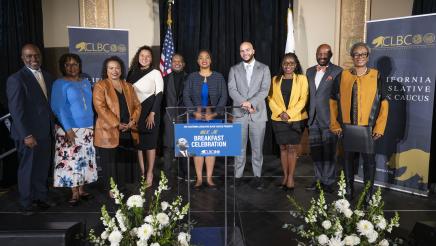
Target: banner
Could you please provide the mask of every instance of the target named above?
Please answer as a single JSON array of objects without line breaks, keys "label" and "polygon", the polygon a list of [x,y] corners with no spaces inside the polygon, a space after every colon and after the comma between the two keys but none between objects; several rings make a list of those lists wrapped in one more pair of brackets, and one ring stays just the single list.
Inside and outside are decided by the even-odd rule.
[{"label": "banner", "polygon": [[241,124],[210,123],[195,123],[193,124],[175,124],[175,156],[178,157],[203,156],[241,156],[241,139],[242,137]]},{"label": "banner", "polygon": [[431,137],[436,71],[436,14],[414,16],[402,18],[371,21],[367,22],[367,43],[371,48],[369,66],[379,69],[385,88],[386,96],[389,101],[389,112],[385,135],[376,142],[376,160],[377,164],[376,183],[388,187],[413,193],[426,195],[428,191],[428,183]]},{"label": "banner", "polygon": [[101,79],[101,73],[104,60],[111,56],[119,56],[123,61],[127,72],[128,65],[128,30],[95,28],[73,27],[68,27],[69,43],[69,51],[79,55],[82,61],[82,71],[90,80],[92,84]]}]

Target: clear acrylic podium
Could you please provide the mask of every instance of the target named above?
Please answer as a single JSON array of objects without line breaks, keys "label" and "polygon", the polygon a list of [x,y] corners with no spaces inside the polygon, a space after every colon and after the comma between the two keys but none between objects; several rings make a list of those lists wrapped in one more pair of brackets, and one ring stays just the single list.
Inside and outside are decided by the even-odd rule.
[{"label": "clear acrylic podium", "polygon": [[[212,176],[217,188],[211,188],[207,186],[206,171],[206,163],[203,164],[203,185],[201,189],[193,189],[195,182],[191,184],[191,182],[196,180],[194,165],[191,165],[196,157],[180,157],[179,151],[175,151],[179,173],[180,178],[180,164],[186,165],[186,177],[189,179],[179,180],[176,187],[178,194],[182,196],[184,200],[190,202],[190,209],[188,213],[188,221],[193,228],[192,239],[194,244],[200,244],[205,246],[238,245],[244,245],[239,228],[239,223],[236,219],[236,192],[233,161],[229,162],[229,156],[216,157],[215,160],[214,170]],[[170,121],[173,124],[211,124],[222,123],[233,124],[233,113],[237,110],[244,110],[238,107],[166,107],[166,121]],[[241,133],[231,138],[243,138]],[[194,241],[197,236],[202,239],[198,241]],[[176,147],[176,138],[174,142]]]}]

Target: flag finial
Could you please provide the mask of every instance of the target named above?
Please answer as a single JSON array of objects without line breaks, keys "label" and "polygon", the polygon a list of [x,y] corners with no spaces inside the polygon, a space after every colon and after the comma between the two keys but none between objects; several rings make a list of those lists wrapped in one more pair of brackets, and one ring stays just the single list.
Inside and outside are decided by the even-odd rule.
[{"label": "flag finial", "polygon": [[167,22],[168,27],[171,27],[172,21],[172,5],[174,4],[174,0],[168,0],[168,14],[166,24]]}]

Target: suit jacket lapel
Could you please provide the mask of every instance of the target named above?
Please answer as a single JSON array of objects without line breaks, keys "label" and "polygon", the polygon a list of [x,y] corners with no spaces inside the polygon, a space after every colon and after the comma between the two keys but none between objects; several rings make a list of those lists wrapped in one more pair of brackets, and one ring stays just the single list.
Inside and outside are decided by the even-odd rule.
[{"label": "suit jacket lapel", "polygon": [[249,91],[253,90],[253,89],[257,91],[258,90],[258,86],[259,80],[257,78],[260,74],[260,67],[259,63],[255,61],[253,68],[251,79],[249,87]]},{"label": "suit jacket lapel", "polygon": [[316,91],[320,90],[322,86],[323,87],[324,87],[327,81],[326,80],[330,75],[332,71],[332,69],[333,69],[331,64],[330,63],[326,70],[324,74]]},{"label": "suit jacket lapel", "polygon": [[308,70],[307,75],[309,83],[310,90],[316,93],[317,90],[315,82],[316,70],[316,68],[312,68]]},{"label": "suit jacket lapel", "polygon": [[248,91],[249,86],[248,88],[248,82],[246,78],[246,73],[245,68],[243,62],[240,62],[240,65],[238,67],[238,71],[239,75],[243,78],[244,83],[243,83],[246,87]]},{"label": "suit jacket lapel", "polygon": [[[36,93],[40,95],[40,96],[43,100],[44,101],[48,103],[48,101],[44,94],[44,93],[36,78],[32,72],[26,67],[24,67],[24,75],[25,73],[27,83],[31,86],[31,90],[36,92]],[[49,93],[47,89],[47,97],[49,97]],[[47,82],[46,84],[46,89],[47,87]],[[44,79],[45,81],[45,78]]]}]

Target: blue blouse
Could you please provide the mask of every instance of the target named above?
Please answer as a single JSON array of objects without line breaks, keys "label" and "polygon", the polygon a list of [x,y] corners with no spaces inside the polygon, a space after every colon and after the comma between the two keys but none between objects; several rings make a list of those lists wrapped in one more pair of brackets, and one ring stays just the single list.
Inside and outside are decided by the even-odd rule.
[{"label": "blue blouse", "polygon": [[200,106],[204,107],[207,107],[209,103],[209,99],[208,84],[207,82],[203,82],[202,86],[201,97],[202,105]]},{"label": "blue blouse", "polygon": [[51,106],[52,110],[66,132],[72,128],[85,128],[93,126],[94,115],[92,105],[92,90],[91,85],[88,79],[84,79],[79,82],[74,82],[63,79],[58,79],[53,83],[51,98]]}]

